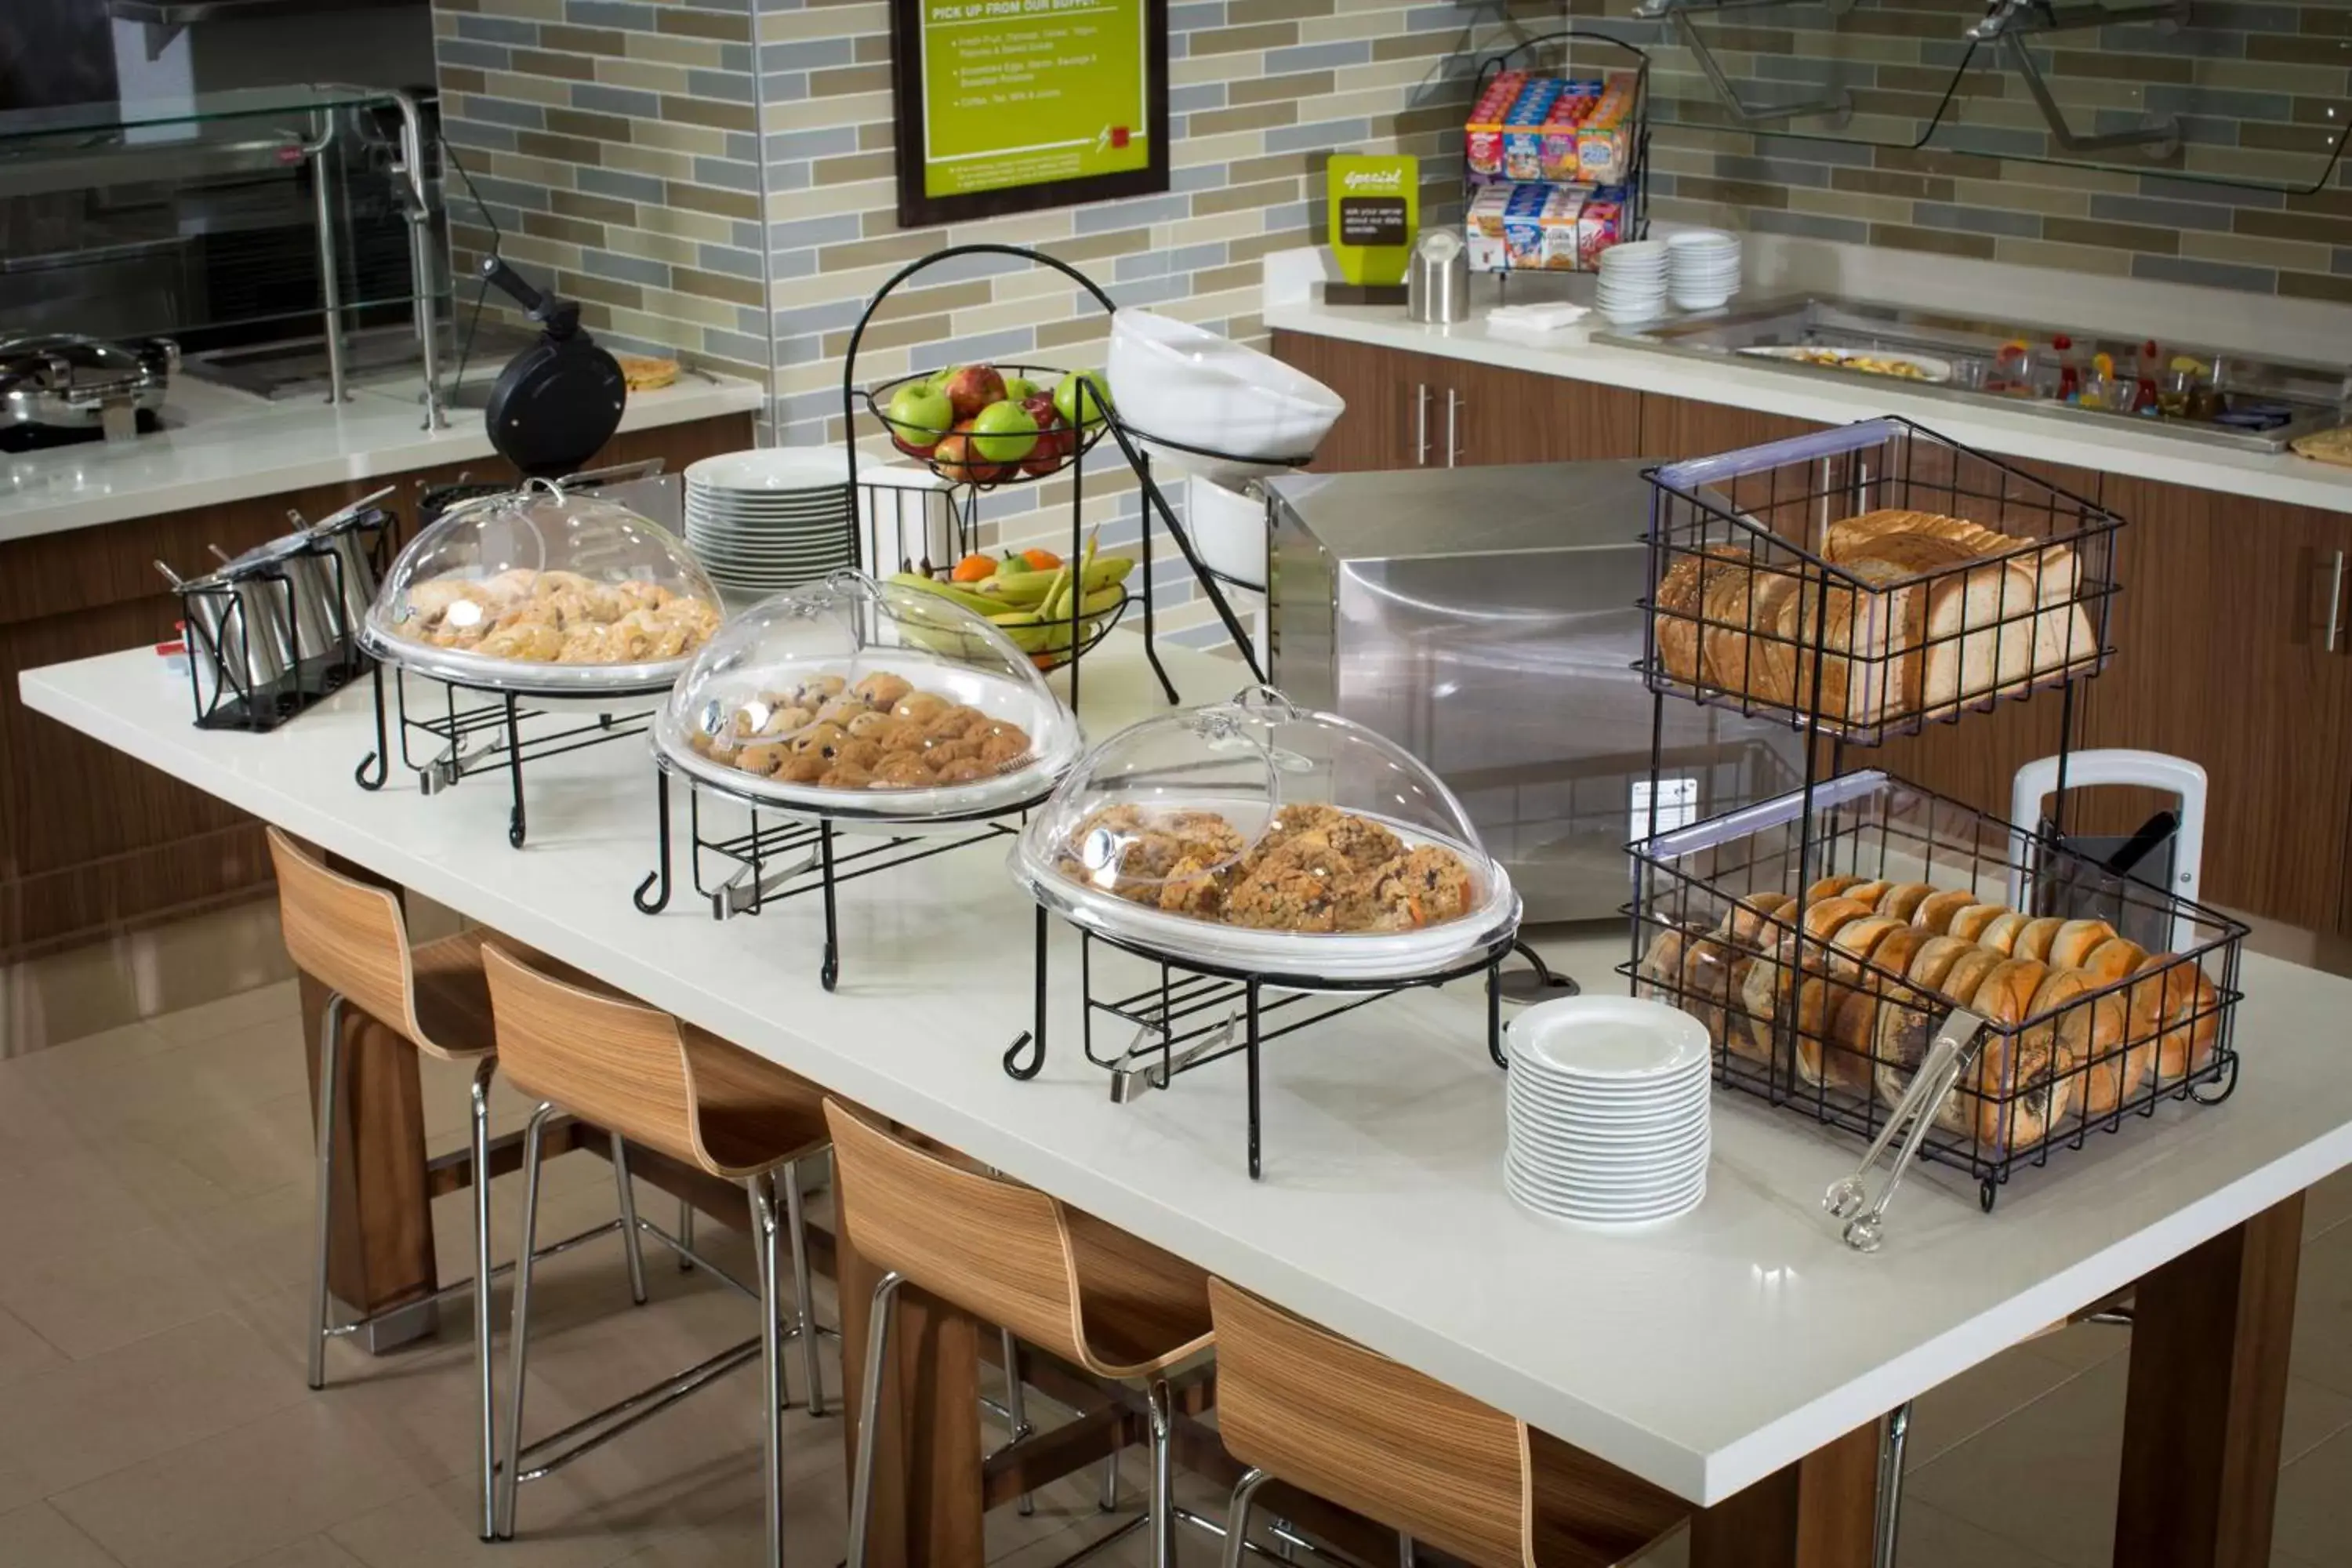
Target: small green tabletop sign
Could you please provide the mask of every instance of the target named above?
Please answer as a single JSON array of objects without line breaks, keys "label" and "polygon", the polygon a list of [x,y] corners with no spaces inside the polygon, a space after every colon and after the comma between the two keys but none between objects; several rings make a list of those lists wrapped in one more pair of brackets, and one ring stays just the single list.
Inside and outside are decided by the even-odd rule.
[{"label": "small green tabletop sign", "polygon": [[898,118],[898,218],[902,226],[934,225],[1169,189],[1166,0],[894,0],[894,69]]}]

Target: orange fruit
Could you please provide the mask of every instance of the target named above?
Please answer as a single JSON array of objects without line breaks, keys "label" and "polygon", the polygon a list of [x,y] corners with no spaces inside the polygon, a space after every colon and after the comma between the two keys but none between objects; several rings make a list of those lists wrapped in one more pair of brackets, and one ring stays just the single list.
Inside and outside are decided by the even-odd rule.
[{"label": "orange fruit", "polygon": [[1021,551],[1022,558],[1032,570],[1057,571],[1063,563],[1060,557],[1049,550],[1039,547]]},{"label": "orange fruit", "polygon": [[984,553],[974,552],[958,562],[951,573],[952,580],[959,584],[975,583],[989,578],[996,573],[998,563],[994,558]]}]

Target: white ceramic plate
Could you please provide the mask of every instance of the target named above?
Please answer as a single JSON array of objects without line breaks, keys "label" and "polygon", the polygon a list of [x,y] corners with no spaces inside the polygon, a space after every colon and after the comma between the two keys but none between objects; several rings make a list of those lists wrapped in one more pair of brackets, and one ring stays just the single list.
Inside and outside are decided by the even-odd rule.
[{"label": "white ceramic plate", "polygon": [[[1014,877],[1038,901],[1072,921],[1109,937],[1216,965],[1289,976],[1318,976],[1350,981],[1415,976],[1439,970],[1502,939],[1518,925],[1520,900],[1501,867],[1493,865],[1482,905],[1460,919],[1411,931],[1381,933],[1311,933],[1232,926],[1151,909],[1073,881],[1054,867],[1051,849],[1034,844],[1042,830],[1022,833],[1007,859]],[[1363,815],[1389,828],[1410,848],[1442,841],[1396,822]],[[1444,843],[1469,866],[1483,859],[1457,843]],[[1238,800],[1223,805],[1230,815],[1263,809]],[[1222,803],[1209,800],[1186,805],[1216,811]]]},{"label": "white ceramic plate", "polygon": [[1652,1191],[1618,1193],[1594,1189],[1576,1190],[1545,1181],[1506,1158],[1506,1186],[1516,1198],[1546,1211],[1571,1217],[1608,1220],[1641,1220],[1684,1211],[1704,1194],[1707,1180],[1704,1169],[1685,1180]]},{"label": "white ceramic plate", "polygon": [[1506,1167],[1527,1188],[1583,1207],[1611,1207],[1633,1205],[1675,1199],[1706,1180],[1705,1158],[1641,1175],[1572,1175],[1528,1160],[1522,1151],[1512,1149],[1506,1152]]},{"label": "white ceramic plate", "polygon": [[690,489],[698,484],[712,489],[757,491],[809,490],[830,485],[847,486],[850,478],[846,447],[834,446],[758,448],[706,458],[689,465],[683,472]]},{"label": "white ceramic plate", "polygon": [[1526,1009],[1512,1018],[1506,1033],[1515,1059],[1523,1056],[1543,1069],[1580,1079],[1635,1081],[1687,1071],[1712,1059],[1706,1025],[1689,1014],[1650,999],[1604,994],[1555,998]]},{"label": "white ceramic plate", "polygon": [[1699,1207],[1706,1195],[1704,1184],[1685,1200],[1650,1211],[1627,1214],[1591,1214],[1557,1208],[1549,1201],[1526,1194],[1507,1181],[1507,1192],[1523,1209],[1538,1218],[1574,1228],[1634,1229],[1679,1217]]},{"label": "white ceramic plate", "polygon": [[[1042,796],[1075,762],[1084,743],[1076,719],[1058,700],[1043,711],[1029,690],[958,662],[928,658],[913,650],[869,650],[860,658],[859,673],[889,671],[961,703],[1021,725],[1032,737],[1034,761],[1020,771],[964,784],[906,790],[845,790],[787,784],[715,762],[692,750],[680,717],[666,703],[654,722],[654,743],[666,761],[685,773],[782,811],[877,820],[952,816],[971,816]],[[796,670],[740,669],[709,682],[701,696],[727,707],[811,672],[804,666]]]}]

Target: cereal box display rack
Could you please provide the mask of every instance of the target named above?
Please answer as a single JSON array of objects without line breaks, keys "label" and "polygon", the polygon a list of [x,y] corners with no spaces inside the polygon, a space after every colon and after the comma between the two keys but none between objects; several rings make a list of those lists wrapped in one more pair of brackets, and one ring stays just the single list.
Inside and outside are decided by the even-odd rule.
[{"label": "cereal box display rack", "polygon": [[[1528,40],[1483,63],[1465,132],[1466,176],[1465,230],[1473,270],[1596,270],[1601,251],[1621,241],[1643,237],[1647,231],[1648,57],[1619,39],[1571,29]],[[1554,74],[1534,64],[1549,45],[1564,56],[1577,40],[1623,52],[1627,64],[1606,68],[1562,64]]]}]

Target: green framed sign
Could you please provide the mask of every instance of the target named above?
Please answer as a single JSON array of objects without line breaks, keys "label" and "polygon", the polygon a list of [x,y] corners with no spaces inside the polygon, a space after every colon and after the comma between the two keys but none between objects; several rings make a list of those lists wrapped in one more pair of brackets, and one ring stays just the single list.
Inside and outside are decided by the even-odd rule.
[{"label": "green framed sign", "polygon": [[1167,0],[893,0],[893,68],[897,116],[898,221],[902,227],[925,226],[1169,189]]}]

